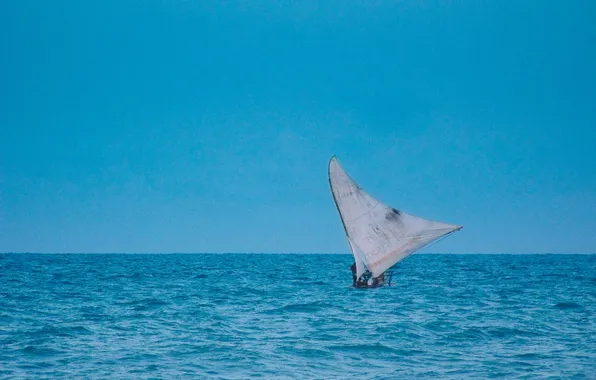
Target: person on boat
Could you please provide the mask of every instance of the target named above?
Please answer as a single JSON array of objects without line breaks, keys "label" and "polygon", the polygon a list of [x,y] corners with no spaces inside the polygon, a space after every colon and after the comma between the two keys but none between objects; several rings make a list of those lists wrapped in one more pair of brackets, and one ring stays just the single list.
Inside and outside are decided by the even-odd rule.
[{"label": "person on boat", "polygon": [[376,277],[373,277],[371,273],[371,275],[369,279],[368,279],[366,283],[367,287],[372,288],[384,285],[385,283],[385,278],[384,273]]},{"label": "person on boat", "polygon": [[[356,263],[354,263],[349,267],[352,273],[353,283],[353,287],[360,288],[375,287],[378,283],[376,278],[372,278],[372,274],[368,271],[359,277],[357,275]],[[372,279],[374,285],[369,285]]]},{"label": "person on boat", "polygon": [[357,276],[356,263],[354,262],[350,267],[351,272],[352,274],[353,282],[353,286],[356,286],[357,284]]},{"label": "person on boat", "polygon": [[[385,284],[385,274],[383,273],[375,278],[372,273],[367,270],[363,275],[354,282],[354,287],[374,288]],[[355,274],[353,271],[353,279],[355,279]]]}]

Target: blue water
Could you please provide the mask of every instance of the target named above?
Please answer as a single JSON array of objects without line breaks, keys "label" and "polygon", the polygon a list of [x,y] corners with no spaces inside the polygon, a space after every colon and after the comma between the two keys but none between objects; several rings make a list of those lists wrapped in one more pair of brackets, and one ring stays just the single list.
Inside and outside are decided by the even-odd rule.
[{"label": "blue water", "polygon": [[62,255],[0,254],[0,378],[240,378],[405,378],[596,378],[596,255],[415,255],[399,264],[392,287],[376,289],[350,289],[349,255]]}]

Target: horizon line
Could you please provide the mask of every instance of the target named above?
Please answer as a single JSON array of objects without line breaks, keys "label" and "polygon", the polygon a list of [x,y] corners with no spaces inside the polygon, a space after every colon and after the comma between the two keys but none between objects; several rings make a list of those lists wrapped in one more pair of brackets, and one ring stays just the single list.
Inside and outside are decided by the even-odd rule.
[{"label": "horizon line", "polygon": [[[0,252],[0,254],[25,254],[63,255],[61,254],[80,255],[224,255],[228,254],[253,255],[353,255],[349,252],[73,252],[42,252],[25,251],[21,252]],[[596,252],[509,252],[463,252],[424,252],[422,253],[415,253],[415,255],[595,255]]]}]

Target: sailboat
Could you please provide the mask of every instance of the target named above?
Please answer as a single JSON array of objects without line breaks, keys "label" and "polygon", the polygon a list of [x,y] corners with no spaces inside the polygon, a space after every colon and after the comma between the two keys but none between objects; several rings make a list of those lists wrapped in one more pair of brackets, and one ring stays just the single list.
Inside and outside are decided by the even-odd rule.
[{"label": "sailboat", "polygon": [[350,249],[354,257],[353,274],[353,285],[357,287],[375,287],[385,285],[391,285],[392,268],[399,262],[420,249],[463,228],[463,226],[449,224],[425,219],[404,212],[383,204],[364,191],[347,173],[334,155],[330,160],[328,169],[329,181],[333,198],[341,219]]}]

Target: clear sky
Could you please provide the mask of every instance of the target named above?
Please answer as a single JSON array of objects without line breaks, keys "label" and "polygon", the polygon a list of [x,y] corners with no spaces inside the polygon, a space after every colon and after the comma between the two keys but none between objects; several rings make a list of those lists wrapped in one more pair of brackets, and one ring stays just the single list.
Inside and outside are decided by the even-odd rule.
[{"label": "clear sky", "polygon": [[300,1],[147,0],[55,1],[9,0],[0,2],[0,252],[348,252],[347,243],[327,183],[327,160],[336,153],[347,171],[372,195],[396,208],[424,217],[465,226],[463,230],[434,246],[430,252],[596,252],[596,3],[592,1],[352,1],[348,0]]}]

